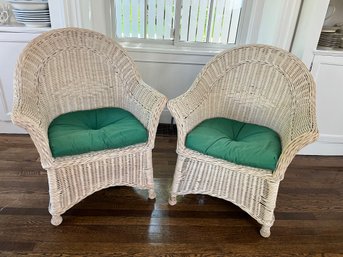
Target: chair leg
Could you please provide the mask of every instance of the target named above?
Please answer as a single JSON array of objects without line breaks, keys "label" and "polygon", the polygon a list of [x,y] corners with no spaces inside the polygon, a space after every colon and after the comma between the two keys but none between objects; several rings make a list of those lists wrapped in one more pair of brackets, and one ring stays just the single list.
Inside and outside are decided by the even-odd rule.
[{"label": "chair leg", "polygon": [[271,234],[270,230],[271,226],[263,225],[260,231],[261,236],[265,238],[268,238]]},{"label": "chair leg", "polygon": [[177,197],[178,189],[180,182],[182,174],[181,170],[182,168],[183,162],[184,164],[185,158],[182,156],[178,155],[177,161],[175,169],[174,176],[172,184],[172,189],[171,189],[169,201],[168,201],[171,206],[175,205],[177,202]]},{"label": "chair leg", "polygon": [[151,199],[155,199],[156,198],[156,194],[154,190],[155,189],[149,189],[148,194],[149,194],[148,198]]},{"label": "chair leg", "polygon": [[176,195],[172,195],[174,194],[170,195],[169,201],[168,201],[171,206],[175,205],[177,203],[177,199]]},{"label": "chair leg", "polygon": [[52,225],[57,226],[61,224],[63,220],[64,219],[60,216],[62,215],[52,215],[51,222]]}]

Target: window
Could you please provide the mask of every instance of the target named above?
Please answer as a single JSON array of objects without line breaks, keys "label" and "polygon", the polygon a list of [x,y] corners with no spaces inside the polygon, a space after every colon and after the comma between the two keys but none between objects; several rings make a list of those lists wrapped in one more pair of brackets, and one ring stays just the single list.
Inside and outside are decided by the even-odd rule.
[{"label": "window", "polygon": [[235,44],[239,33],[239,26],[244,0],[114,0],[116,37],[118,39],[139,41],[146,40],[156,40],[173,43],[198,43],[207,44],[211,43],[222,44]]}]

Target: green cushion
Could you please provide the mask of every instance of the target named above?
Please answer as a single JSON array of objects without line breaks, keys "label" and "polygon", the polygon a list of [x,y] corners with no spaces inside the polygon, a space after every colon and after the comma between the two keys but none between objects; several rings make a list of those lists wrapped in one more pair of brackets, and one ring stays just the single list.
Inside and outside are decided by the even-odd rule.
[{"label": "green cushion", "polygon": [[265,169],[274,170],[281,152],[281,144],[279,136],[276,132],[266,127],[253,124],[246,123],[224,118],[213,118],[204,121],[198,125],[187,135],[186,142],[186,147],[201,153],[241,165]]},{"label": "green cushion", "polygon": [[108,149],[120,148],[148,141],[148,132],[136,117],[129,112],[120,108],[102,108],[98,109],[72,112],[61,115],[54,119],[50,125],[48,130],[48,134],[51,152],[54,157],[59,157],[79,154]]}]

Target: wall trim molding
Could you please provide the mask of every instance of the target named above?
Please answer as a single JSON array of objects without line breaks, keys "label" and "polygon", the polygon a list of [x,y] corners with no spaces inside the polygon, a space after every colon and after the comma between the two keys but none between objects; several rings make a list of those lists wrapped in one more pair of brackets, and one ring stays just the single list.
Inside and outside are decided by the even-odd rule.
[{"label": "wall trim molding", "polygon": [[259,43],[272,45],[289,51],[293,38],[295,31],[295,26],[296,26],[301,5],[301,0],[283,1],[285,0],[265,0],[261,21],[261,25],[259,27],[258,38],[257,42]]},{"label": "wall trim molding", "polygon": [[196,63],[194,62],[190,62],[174,61],[162,61],[148,60],[138,59],[134,59],[135,62],[143,63],[147,63],[164,64],[168,64],[185,65],[198,65],[202,66],[206,64],[207,63],[200,62]]},{"label": "wall trim molding", "polygon": [[162,112],[161,114],[159,123],[170,124],[171,122],[172,117],[168,109],[166,107]]},{"label": "wall trim molding", "polygon": [[[75,1],[72,1],[64,0],[65,18],[66,23],[66,27],[82,27],[82,26],[81,5],[79,0]],[[82,1],[87,1],[85,0],[84,0]]]},{"label": "wall trim molding", "polygon": [[330,156],[338,156],[343,155],[343,143],[330,143],[318,141],[314,143],[309,145],[302,149],[299,153],[301,155],[311,155]]},{"label": "wall trim molding", "polygon": [[343,135],[324,134],[320,134],[319,138],[318,138],[317,142],[327,143],[336,144],[343,144]]},{"label": "wall trim molding", "polygon": [[[0,79],[0,103],[2,103],[1,105],[3,109],[3,111],[0,111],[0,121],[3,120],[7,120],[7,117],[6,117],[8,114],[9,110],[5,95],[2,81]],[[1,117],[2,116],[4,117]]]},{"label": "wall trim molding", "polygon": [[72,1],[68,0],[49,0],[49,6],[51,21],[52,28],[75,27],[82,27],[81,3],[84,3],[90,0],[76,0]]},{"label": "wall trim molding", "polygon": [[51,27],[54,28],[62,28],[66,26],[66,20],[65,6],[65,1],[57,0],[49,0],[49,6],[51,23]]},{"label": "wall trim molding", "polygon": [[302,8],[300,14],[291,49],[292,53],[298,56],[305,64],[309,69],[314,56],[314,52],[317,47],[317,45],[320,35],[322,27],[330,0],[303,0]]},{"label": "wall trim molding", "polygon": [[250,17],[249,21],[244,21],[243,28],[247,30],[246,37],[244,41],[244,43],[249,44],[253,44],[257,43],[258,39],[259,28],[261,24],[263,9],[265,4],[265,0],[261,0],[257,1],[253,0],[249,0],[252,1],[249,6],[249,9],[246,10],[247,13],[250,13]]},{"label": "wall trim molding", "polygon": [[290,50],[292,42],[295,32],[297,22],[300,11],[301,5],[302,0],[295,0],[291,1],[283,1],[282,4],[282,14],[279,20],[279,29],[276,34],[275,39],[275,45],[284,49],[289,50]]},{"label": "wall trim molding", "polygon": [[26,132],[23,128],[21,128],[15,125],[10,121],[0,121],[0,132],[6,134],[27,134],[27,130]]},{"label": "wall trim molding", "polygon": [[127,51],[129,55],[135,62],[146,63],[164,64],[187,65],[194,65],[203,66],[208,63],[208,61],[216,54],[208,55],[204,55],[186,54],[188,53],[183,54],[177,53],[178,54],[172,53],[165,53],[167,52],[162,53],[158,52],[142,51],[131,51],[131,49],[127,49]]}]

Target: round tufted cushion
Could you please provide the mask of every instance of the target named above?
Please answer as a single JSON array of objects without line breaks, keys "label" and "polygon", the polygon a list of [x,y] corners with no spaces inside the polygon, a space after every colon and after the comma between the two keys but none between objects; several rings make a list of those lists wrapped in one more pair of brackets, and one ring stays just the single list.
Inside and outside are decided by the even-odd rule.
[{"label": "round tufted cushion", "polygon": [[120,148],[132,145],[146,142],[148,139],[148,135],[147,131],[137,118],[129,112],[120,108],[102,108],[98,109],[72,112],[61,115],[54,119],[50,125],[48,131],[49,142],[51,151],[54,157],[58,157],[81,154],[93,151],[98,151],[108,149]]},{"label": "round tufted cushion", "polygon": [[203,121],[199,124],[187,135],[186,142],[186,147],[196,151],[213,157],[218,158],[242,165],[265,169],[274,170],[281,152],[281,144],[279,135],[271,129],[266,127],[253,124],[245,123],[234,120],[223,118],[214,118]]}]

